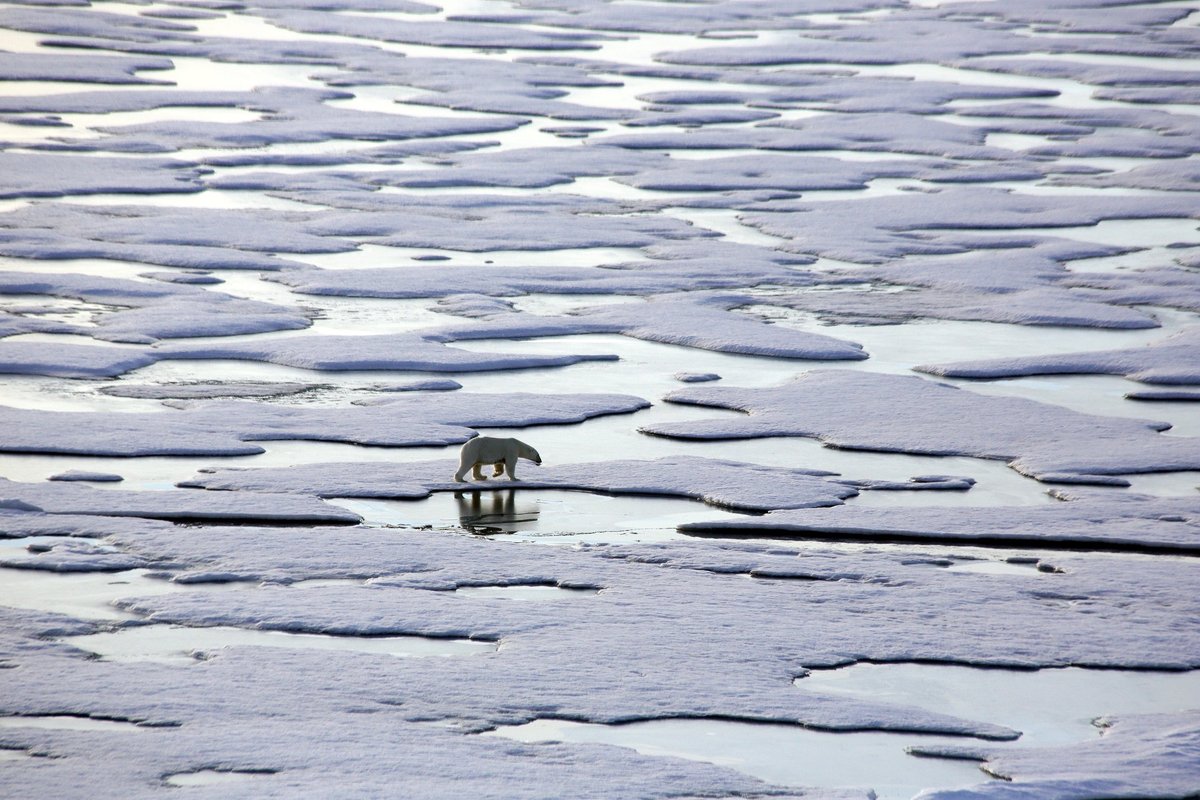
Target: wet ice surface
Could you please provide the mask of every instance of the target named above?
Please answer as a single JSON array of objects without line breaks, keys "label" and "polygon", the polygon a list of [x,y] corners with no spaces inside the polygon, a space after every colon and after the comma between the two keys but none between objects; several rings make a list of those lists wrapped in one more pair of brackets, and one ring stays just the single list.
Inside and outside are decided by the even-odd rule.
[{"label": "wet ice surface", "polygon": [[365,524],[446,530],[462,529],[478,535],[500,535],[509,540],[548,543],[658,541],[679,538],[674,528],[683,522],[742,516],[706,507],[699,503],[674,498],[620,497],[573,492],[480,488],[438,493],[423,501],[402,501],[335,499],[335,503],[362,516]]},{"label": "wet ice surface", "polygon": [[294,649],[331,650],[377,654],[401,657],[456,656],[494,651],[496,645],[488,643],[428,639],[420,637],[383,637],[357,638],[221,627],[144,626],[63,638],[64,643],[111,661],[150,661],[175,664],[191,664],[216,652],[231,647],[270,647]]},{"label": "wet ice surface", "polygon": [[[490,734],[523,741],[601,742],[632,748],[642,753],[678,756],[725,765],[778,784],[872,788],[880,799],[907,800],[923,789],[966,787],[988,780],[974,761],[912,756],[906,748],[957,744],[952,740],[898,733],[831,733],[774,725],[759,725],[713,720],[664,720],[605,726],[558,720],[542,720],[499,729]],[[1063,669],[1022,672],[920,664],[861,664],[840,669],[814,671],[797,681],[804,689],[845,697],[881,699],[925,708],[956,709],[959,713],[999,722],[1022,732],[1021,744],[1054,746],[1093,740],[1101,735],[1094,721],[1106,715],[1173,712],[1200,707],[1200,673],[1160,674]]]},{"label": "wet ice surface", "polygon": [[975,763],[965,761],[918,759],[904,752],[907,743],[921,743],[927,738],[880,733],[832,734],[774,725],[750,725],[712,720],[662,720],[607,727],[566,721],[541,720],[526,725],[497,730],[494,735],[529,742],[594,742],[623,746],[649,755],[682,757],[726,766],[775,784],[799,786],[823,786],[858,790],[863,797],[870,788],[880,800],[908,800],[923,789],[970,786],[988,780]]},{"label": "wet ice surface", "polygon": [[[8,429],[0,449],[0,661],[0,784],[19,796],[123,796],[185,790],[252,796],[391,791],[395,773],[416,776],[431,796],[728,797],[794,791],[812,797],[910,797],[925,788],[956,798],[1182,797],[1194,792],[1195,674],[1076,667],[1198,667],[1192,561],[1200,546],[1196,329],[1200,326],[1196,4],[952,3],[714,4],[508,2],[284,3],[10,6],[0,20],[0,415]],[[528,440],[544,458],[515,484],[446,485],[459,442],[475,433]],[[1017,746],[935,733],[996,732],[998,724],[1025,732]],[[910,744],[983,761],[1013,782],[991,780],[972,760],[911,757]],[[570,743],[524,745],[469,733],[497,728]],[[473,658],[389,658],[390,646],[420,642],[434,654]],[[792,390],[826,380],[841,394]],[[834,734],[779,721],[864,730]],[[1089,722],[1115,714],[1103,737]]]},{"label": "wet ice surface", "polygon": [[228,770],[201,770],[196,772],[178,773],[166,776],[163,781],[170,786],[183,788],[196,787],[223,786],[247,781],[251,781],[257,776],[270,773]]},{"label": "wet ice surface", "polygon": [[815,670],[797,682],[808,690],[857,697],[885,697],[894,702],[928,708],[957,709],[1022,731],[1022,745],[1056,745],[1093,739],[1100,735],[1093,721],[1105,716],[1183,711],[1200,707],[1200,673],[1164,673],[1126,672],[1069,668],[1020,672],[973,669],[968,667],[915,664],[860,664],[836,670]]}]

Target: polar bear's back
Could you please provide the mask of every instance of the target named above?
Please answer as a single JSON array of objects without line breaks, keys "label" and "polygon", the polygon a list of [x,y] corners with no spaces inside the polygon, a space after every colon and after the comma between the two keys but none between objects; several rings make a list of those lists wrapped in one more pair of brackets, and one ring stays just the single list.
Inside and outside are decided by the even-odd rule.
[{"label": "polar bear's back", "polygon": [[463,464],[483,464],[503,461],[511,455],[515,458],[518,448],[517,439],[480,436],[467,441],[462,448],[460,459]]}]

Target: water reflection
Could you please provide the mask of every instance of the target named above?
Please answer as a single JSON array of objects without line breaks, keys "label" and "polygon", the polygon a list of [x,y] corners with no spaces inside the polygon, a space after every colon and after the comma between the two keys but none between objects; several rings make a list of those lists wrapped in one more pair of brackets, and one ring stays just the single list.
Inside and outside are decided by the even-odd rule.
[{"label": "water reflection", "polygon": [[536,523],[540,513],[536,500],[524,500],[518,506],[516,489],[486,491],[478,490],[454,492],[454,497],[458,510],[461,527],[474,534],[485,535],[503,533],[513,533],[522,523]]},{"label": "water reflection", "polygon": [[685,538],[675,530],[678,525],[690,521],[743,518],[743,515],[710,506],[701,501],[678,497],[613,495],[541,488],[485,488],[473,485],[452,492],[434,492],[430,497],[418,500],[400,500],[353,498],[330,498],[332,503],[360,514],[366,525],[437,530],[463,530],[478,534],[508,534],[505,541],[523,541],[553,544],[647,541],[659,541]]}]

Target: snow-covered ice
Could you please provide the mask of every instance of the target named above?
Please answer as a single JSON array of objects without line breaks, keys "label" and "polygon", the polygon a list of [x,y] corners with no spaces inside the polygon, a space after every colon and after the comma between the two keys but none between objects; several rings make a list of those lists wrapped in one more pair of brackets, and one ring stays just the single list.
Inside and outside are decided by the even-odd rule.
[{"label": "snow-covered ice", "polygon": [[[1200,553],[1199,93],[1195,3],[1114,4],[1111,0],[606,2],[602,0],[176,0],[166,5],[33,0],[0,8],[0,795],[76,798],[238,797],[593,798],[1182,798],[1199,791],[1200,634],[1195,559]],[[477,435],[521,438],[543,455],[516,480],[453,481],[458,446]]]}]

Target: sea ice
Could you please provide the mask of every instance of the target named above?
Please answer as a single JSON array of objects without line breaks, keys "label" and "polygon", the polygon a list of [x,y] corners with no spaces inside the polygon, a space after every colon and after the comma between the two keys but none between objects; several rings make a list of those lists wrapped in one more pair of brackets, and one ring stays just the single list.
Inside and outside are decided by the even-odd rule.
[{"label": "sea ice", "polygon": [[1072,476],[1072,482],[1087,482],[1088,477],[1200,468],[1200,450],[1190,438],[1160,436],[1167,424],[1142,420],[1095,416],[1017,397],[987,396],[921,378],[823,369],[802,374],[782,386],[750,389],[725,386],[682,388],[665,396],[669,402],[742,411],[744,416],[646,425],[640,430],[654,435],[705,440],[792,436],[819,438],[825,445],[850,449],[940,455],[960,455],[1003,460],[1022,473],[1048,482],[1061,474]]},{"label": "sea ice", "polygon": [[519,484],[500,479],[463,485],[451,481],[456,462],[442,461],[365,465],[360,463],[318,464],[270,469],[220,469],[184,482],[182,486],[241,491],[299,491],[326,497],[422,498],[434,491],[463,491],[513,487],[575,489],[620,494],[683,496],[736,509],[763,511],[773,509],[833,505],[858,492],[843,481],[825,480],[831,474],[795,468],[790,470],[695,457],[678,457],[644,461],[618,461],[546,466],[521,466],[524,477]]},{"label": "sea ice", "polygon": [[1142,383],[1172,385],[1200,384],[1200,326],[1191,326],[1158,342],[1134,348],[1083,353],[1067,353],[1049,356],[1033,356],[915,367],[923,372],[949,377],[988,379],[1054,374],[1117,374]]},{"label": "sea ice", "polygon": [[1200,554],[1200,502],[1192,497],[1161,497],[1093,492],[1060,493],[1061,502],[1046,505],[979,507],[964,515],[961,508],[930,506],[899,508],[875,508],[850,505],[833,508],[774,512],[752,519],[686,523],[679,527],[683,532],[705,535],[774,536],[838,540],[975,543],[994,546],[1027,546]]},{"label": "sea ice", "polygon": [[112,489],[98,489],[76,483],[23,483],[0,478],[0,492],[5,502],[15,501],[32,505],[51,514],[80,514],[182,520],[216,520],[285,521],[300,523],[331,523],[352,524],[360,521],[357,515],[311,497],[298,494],[203,493],[178,491],[154,491],[146,492]]},{"label": "sea ice", "polygon": [[265,452],[255,441],[300,440],[350,442],[363,445],[392,447],[457,444],[474,436],[473,427],[510,427],[575,422],[601,415],[630,413],[650,405],[643,399],[627,395],[483,394],[455,392],[440,396],[432,405],[424,398],[407,394],[343,408],[295,406],[230,401],[202,402],[179,410],[143,413],[66,412],[0,407],[0,420],[12,429],[0,448],[9,452],[67,453],[119,456],[158,455],[245,455]]}]

